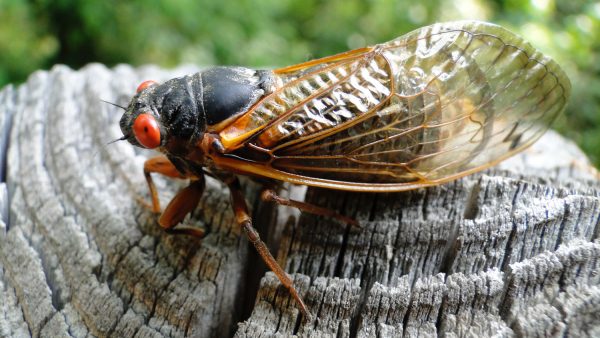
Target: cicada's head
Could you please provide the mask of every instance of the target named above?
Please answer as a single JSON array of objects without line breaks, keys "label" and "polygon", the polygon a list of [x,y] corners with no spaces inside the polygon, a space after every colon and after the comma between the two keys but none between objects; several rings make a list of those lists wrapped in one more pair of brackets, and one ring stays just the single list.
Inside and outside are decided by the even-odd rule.
[{"label": "cicada's head", "polygon": [[159,84],[154,81],[145,81],[138,86],[136,93],[127,107],[125,112],[120,121],[120,127],[125,139],[134,145],[150,149],[165,147],[170,142],[174,140],[191,143],[201,135],[205,128],[205,123],[203,119],[199,119],[198,108],[193,95],[190,91],[185,78],[176,78]]},{"label": "cicada's head", "polygon": [[215,67],[194,74],[172,79],[161,84],[151,81],[147,81],[140,84],[135,95],[129,104],[120,122],[120,126],[125,138],[134,145],[151,149],[159,148],[163,151],[173,153],[174,149],[191,145],[200,140],[205,132],[217,132],[223,127],[245,112],[263,96],[273,91],[273,79],[270,71],[259,71],[241,67]]}]

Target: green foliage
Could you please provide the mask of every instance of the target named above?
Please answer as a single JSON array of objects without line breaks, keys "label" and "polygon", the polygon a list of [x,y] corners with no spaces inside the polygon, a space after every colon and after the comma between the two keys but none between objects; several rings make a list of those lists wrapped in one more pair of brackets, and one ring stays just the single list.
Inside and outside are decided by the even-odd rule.
[{"label": "green foliage", "polygon": [[56,38],[50,34],[46,33],[43,25],[38,25],[33,9],[26,0],[4,0],[0,2],[0,87],[9,82],[21,81],[30,73],[45,64],[47,60],[53,57],[57,52],[59,48],[58,42]]},{"label": "green foliage", "polygon": [[566,114],[555,127],[577,141],[596,163],[600,164],[600,3],[587,0],[460,0],[455,1],[433,0],[409,1],[387,0],[303,0],[220,1],[172,0],[93,1],[75,0],[0,0],[0,86],[10,82],[21,82],[34,70],[62,62],[76,68],[93,61],[112,65],[119,63],[139,64],[153,63],[168,67],[184,63],[194,63],[203,65],[234,64],[256,67],[272,67],[288,65],[391,39],[418,27],[438,21],[462,19],[479,19],[498,23],[520,33],[535,46],[556,59],[565,68],[573,83],[573,96]]}]

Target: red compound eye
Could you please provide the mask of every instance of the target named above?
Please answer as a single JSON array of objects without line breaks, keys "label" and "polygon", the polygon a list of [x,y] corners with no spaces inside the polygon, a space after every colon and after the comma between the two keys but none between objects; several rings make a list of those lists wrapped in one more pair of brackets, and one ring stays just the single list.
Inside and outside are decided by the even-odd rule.
[{"label": "red compound eye", "polygon": [[137,87],[136,92],[137,93],[138,93],[152,85],[156,84],[157,82],[152,80],[148,80],[143,82]]},{"label": "red compound eye", "polygon": [[138,116],[135,120],[133,125],[133,129],[134,135],[138,142],[143,146],[149,149],[157,148],[160,144],[161,139],[160,130],[158,123],[153,116],[149,114],[143,113]]}]

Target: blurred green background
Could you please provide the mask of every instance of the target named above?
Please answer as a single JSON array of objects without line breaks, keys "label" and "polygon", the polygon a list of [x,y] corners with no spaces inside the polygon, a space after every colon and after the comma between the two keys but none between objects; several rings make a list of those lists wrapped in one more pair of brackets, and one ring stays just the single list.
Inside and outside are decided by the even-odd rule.
[{"label": "blurred green background", "polygon": [[578,143],[598,166],[600,161],[600,2],[580,0],[430,0],[413,1],[395,0],[332,0],[328,1],[306,0],[299,1],[285,0],[234,1],[214,0],[135,0],[131,1],[37,0],[0,0],[0,86],[10,83],[21,83],[33,70],[50,68],[54,63],[64,63],[76,68],[93,61],[111,65],[126,63],[137,65],[152,63],[167,67],[188,63],[203,65],[234,64],[252,67],[274,67],[288,65],[391,39],[418,27],[438,21],[476,19],[495,22],[521,34],[536,47],[557,60],[565,69],[574,84],[573,97],[566,113],[554,127]]}]

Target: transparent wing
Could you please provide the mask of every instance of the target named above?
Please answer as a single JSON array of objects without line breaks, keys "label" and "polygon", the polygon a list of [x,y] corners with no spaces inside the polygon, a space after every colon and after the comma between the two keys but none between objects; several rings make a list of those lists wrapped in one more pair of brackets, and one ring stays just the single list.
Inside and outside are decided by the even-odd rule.
[{"label": "transparent wing", "polygon": [[392,41],[332,62],[312,65],[280,74],[282,87],[256,107],[248,116],[262,128],[253,131],[237,154],[263,163],[265,169],[311,178],[335,181],[342,185],[360,183],[387,184],[398,191],[409,185],[443,182],[490,166],[527,147],[540,137],[565,106],[570,93],[570,81],[555,62],[537,51],[521,38],[498,26],[486,23],[469,21],[438,24],[419,29]]}]

